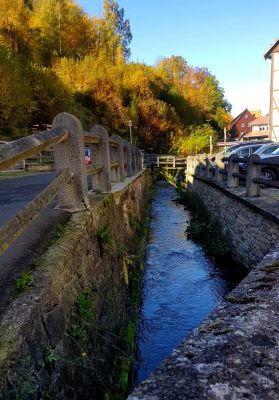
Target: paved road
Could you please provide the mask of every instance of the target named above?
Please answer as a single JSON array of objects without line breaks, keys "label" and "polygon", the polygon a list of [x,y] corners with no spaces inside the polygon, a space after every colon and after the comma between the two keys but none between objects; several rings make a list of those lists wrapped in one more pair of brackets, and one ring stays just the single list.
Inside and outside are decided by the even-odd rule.
[{"label": "paved road", "polygon": [[46,173],[42,174],[39,174],[28,176],[23,177],[6,179],[0,180],[0,227],[4,224],[13,216],[25,205],[29,202],[40,192],[54,179],[55,173]]}]

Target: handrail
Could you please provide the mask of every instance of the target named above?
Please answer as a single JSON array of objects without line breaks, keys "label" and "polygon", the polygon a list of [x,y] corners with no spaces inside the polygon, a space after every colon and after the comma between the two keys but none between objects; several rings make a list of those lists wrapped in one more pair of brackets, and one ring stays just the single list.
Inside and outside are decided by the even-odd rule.
[{"label": "handrail", "polygon": [[92,168],[88,167],[86,171],[88,176],[89,176],[93,175],[102,171],[103,167],[90,167]]},{"label": "handrail", "polygon": [[10,167],[16,163],[23,160],[27,158],[35,155],[51,146],[57,145],[67,139],[69,134],[69,130],[61,126],[48,131],[42,132],[18,139],[1,146],[0,151],[0,170],[4,170]]},{"label": "handrail", "polygon": [[119,144],[117,142],[110,138],[109,141],[110,146],[114,148],[118,148]]},{"label": "handrail", "polygon": [[117,162],[111,162],[110,164],[111,168],[116,168],[120,166],[121,165]]},{"label": "handrail", "polygon": [[84,142],[87,144],[99,144],[101,139],[99,137],[85,133],[84,138]]}]

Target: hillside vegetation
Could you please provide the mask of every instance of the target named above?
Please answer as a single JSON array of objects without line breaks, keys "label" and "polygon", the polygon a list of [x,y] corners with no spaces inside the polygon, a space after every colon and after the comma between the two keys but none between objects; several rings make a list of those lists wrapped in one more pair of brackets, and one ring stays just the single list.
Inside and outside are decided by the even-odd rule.
[{"label": "hillside vegetation", "polygon": [[29,134],[32,124],[51,123],[56,114],[65,111],[75,114],[82,122],[85,129],[89,129],[94,123],[101,123],[111,132],[117,133],[128,139],[128,120],[133,120],[133,133],[138,145],[147,150],[164,152],[171,150],[187,154],[192,152],[194,148],[200,150],[209,144],[208,136],[213,135],[215,139],[230,119],[230,106],[224,97],[224,93],[217,80],[206,68],[195,68],[189,65],[185,59],[179,56],[172,56],[160,59],[154,67],[140,63],[130,62],[130,46],[132,35],[129,20],[125,18],[124,11],[115,0],[104,0],[102,17],[89,17],[74,0],[0,0],[0,135],[13,139]]}]

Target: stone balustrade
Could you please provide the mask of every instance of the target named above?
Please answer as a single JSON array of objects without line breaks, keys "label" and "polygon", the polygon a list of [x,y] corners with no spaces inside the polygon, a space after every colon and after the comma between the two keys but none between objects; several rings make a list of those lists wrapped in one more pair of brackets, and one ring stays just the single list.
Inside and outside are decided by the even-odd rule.
[{"label": "stone balustrade", "polygon": [[[273,160],[262,160],[259,155],[255,154],[250,155],[248,158],[239,157],[233,153],[228,158],[218,155],[214,156],[209,154],[200,154],[202,155],[190,156],[187,157],[187,161],[186,174],[211,180],[217,183],[226,185],[226,187],[230,189],[239,187],[241,180],[246,186],[246,197],[259,197],[261,194],[261,186],[266,186],[274,188],[279,188],[279,181],[269,181],[262,178],[261,173],[263,167],[272,166],[279,166],[279,161]],[[240,163],[247,163],[246,173],[240,173]]]},{"label": "stone balustrade", "polygon": [[[13,141],[1,146],[0,151],[0,171],[5,169],[29,157],[34,156],[40,152],[53,147],[55,169],[57,176],[48,188],[41,193],[30,203],[26,206],[0,230],[0,251],[7,248],[8,244],[16,238],[17,234],[37,216],[40,210],[45,207],[58,195],[58,201],[57,208],[71,212],[83,211],[89,209],[89,194],[87,176],[90,176],[92,192],[110,192],[112,183],[122,182],[126,178],[137,175],[143,168],[143,157],[141,151],[136,147],[115,134],[109,137],[108,132],[101,126],[95,125],[89,133],[83,131],[82,123],[73,115],[64,112],[55,117],[52,125],[52,129]],[[87,169],[84,154],[85,144],[89,146],[91,155],[91,160]]]}]

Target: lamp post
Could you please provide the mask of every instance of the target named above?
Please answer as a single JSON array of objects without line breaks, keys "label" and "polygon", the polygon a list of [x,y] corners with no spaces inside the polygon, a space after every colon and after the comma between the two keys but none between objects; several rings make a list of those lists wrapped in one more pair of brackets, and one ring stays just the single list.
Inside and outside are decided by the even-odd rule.
[{"label": "lamp post", "polygon": [[132,127],[133,123],[132,120],[129,120],[128,125],[129,125],[130,133],[130,142],[132,145]]}]

